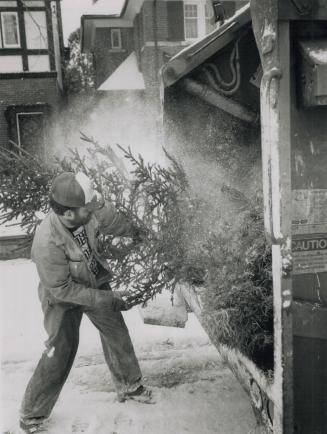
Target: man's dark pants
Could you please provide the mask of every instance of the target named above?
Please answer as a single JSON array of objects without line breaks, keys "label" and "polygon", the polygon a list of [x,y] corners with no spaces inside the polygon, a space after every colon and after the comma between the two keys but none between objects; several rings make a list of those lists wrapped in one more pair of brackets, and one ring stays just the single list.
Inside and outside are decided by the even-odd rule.
[{"label": "man's dark pants", "polygon": [[[128,331],[121,312],[110,311],[106,308],[86,308],[76,307],[65,311],[58,328],[58,332],[51,344],[50,350],[44,352],[31,379],[28,384],[21,407],[21,419],[26,421],[36,418],[48,418],[57,400],[70,371],[77,351],[79,340],[79,329],[83,313],[86,314],[99,331],[105,358],[118,394],[122,394],[135,390],[140,386],[142,377],[140,369]],[[47,329],[47,320],[45,311],[45,324]]]}]

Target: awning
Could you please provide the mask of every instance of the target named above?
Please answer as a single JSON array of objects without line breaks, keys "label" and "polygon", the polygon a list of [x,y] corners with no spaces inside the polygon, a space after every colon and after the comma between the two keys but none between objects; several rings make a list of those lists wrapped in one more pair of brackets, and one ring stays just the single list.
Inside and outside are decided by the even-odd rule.
[{"label": "awning", "polygon": [[145,85],[143,75],[138,69],[137,60],[135,52],[132,52],[125,60],[100,86],[97,90],[100,91],[127,90],[141,90],[145,89]]},{"label": "awning", "polygon": [[228,44],[237,38],[241,30],[251,23],[250,5],[248,4],[237,11],[235,15],[227,20],[223,25],[200,40],[189,46],[180,52],[166,63],[161,70],[161,76],[164,87],[169,87],[188,74]]}]

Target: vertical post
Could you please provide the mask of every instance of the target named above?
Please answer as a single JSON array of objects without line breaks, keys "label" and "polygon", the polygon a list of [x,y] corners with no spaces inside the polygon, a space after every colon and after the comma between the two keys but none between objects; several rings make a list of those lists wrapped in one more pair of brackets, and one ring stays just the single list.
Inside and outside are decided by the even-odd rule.
[{"label": "vertical post", "polygon": [[291,92],[290,71],[291,67],[290,38],[290,25],[288,21],[278,21],[278,50],[281,75],[279,81],[278,104],[278,139],[276,151],[277,162],[272,151],[272,211],[273,227],[275,227],[275,221],[280,218],[280,242],[273,245],[273,271],[275,315],[275,346],[276,350],[275,359],[275,369],[276,381],[281,381],[281,385],[276,382],[276,387],[282,389],[278,392],[282,395],[282,421],[279,422],[282,428],[281,432],[286,434],[293,433],[294,426],[293,415],[293,333],[291,307],[292,303],[292,279],[290,271],[291,261],[292,206],[291,173]]},{"label": "vertical post", "polygon": [[253,28],[262,63],[263,75],[261,86],[261,129],[264,206],[265,226],[267,235],[270,239],[272,244],[273,274],[274,304],[274,434],[288,434],[293,433],[293,349],[292,316],[291,312],[292,300],[291,255],[292,206],[291,193],[291,124],[290,120],[291,102],[290,75],[290,34],[288,21],[280,22],[278,18],[278,0],[251,0],[251,9]]},{"label": "vertical post", "polygon": [[50,70],[52,71],[56,71],[55,53],[54,40],[54,32],[52,18],[51,1],[47,1],[45,5],[46,7],[46,16],[47,28],[48,50],[49,56]]},{"label": "vertical post", "polygon": [[18,16],[19,26],[22,54],[23,70],[24,72],[29,70],[28,59],[27,50],[26,31],[25,27],[24,8],[24,3],[20,0],[18,2]]}]

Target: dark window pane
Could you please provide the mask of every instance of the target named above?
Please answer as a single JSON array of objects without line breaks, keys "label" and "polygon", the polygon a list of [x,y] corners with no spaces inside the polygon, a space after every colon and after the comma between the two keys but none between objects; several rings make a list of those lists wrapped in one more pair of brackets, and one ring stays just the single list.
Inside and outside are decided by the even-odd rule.
[{"label": "dark window pane", "polygon": [[19,46],[20,44],[19,38],[18,23],[18,18],[16,13],[2,13],[1,15],[3,38],[3,43],[5,47],[15,46]]},{"label": "dark window pane", "polygon": [[111,33],[111,38],[112,48],[121,48],[121,35],[120,30],[113,30]]},{"label": "dark window pane", "polygon": [[18,114],[19,143],[21,147],[32,154],[36,154],[40,156],[44,156],[44,118],[42,113],[38,114],[37,113],[33,114],[25,113],[27,114]]}]

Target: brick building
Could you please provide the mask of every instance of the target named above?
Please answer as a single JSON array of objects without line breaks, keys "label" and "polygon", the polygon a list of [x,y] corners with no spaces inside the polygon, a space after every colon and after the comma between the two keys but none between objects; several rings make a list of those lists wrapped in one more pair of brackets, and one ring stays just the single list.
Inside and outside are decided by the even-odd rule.
[{"label": "brick building", "polygon": [[[82,41],[82,51],[93,52],[96,74],[96,88],[101,91],[128,90],[144,90],[146,96],[159,101],[159,72],[161,67],[172,57],[184,48],[202,38],[215,29],[218,25],[215,21],[214,7],[210,0],[125,0],[122,9],[118,11],[110,11],[107,0],[96,0],[88,14],[83,16],[81,21]],[[226,17],[233,14],[245,1],[223,1]]]},{"label": "brick building", "polygon": [[60,106],[62,99],[62,61],[64,49],[63,40],[60,0],[0,0],[0,146],[6,146],[11,139],[21,147],[42,156],[46,156],[46,146],[51,144],[50,132],[51,128],[51,120]]}]

